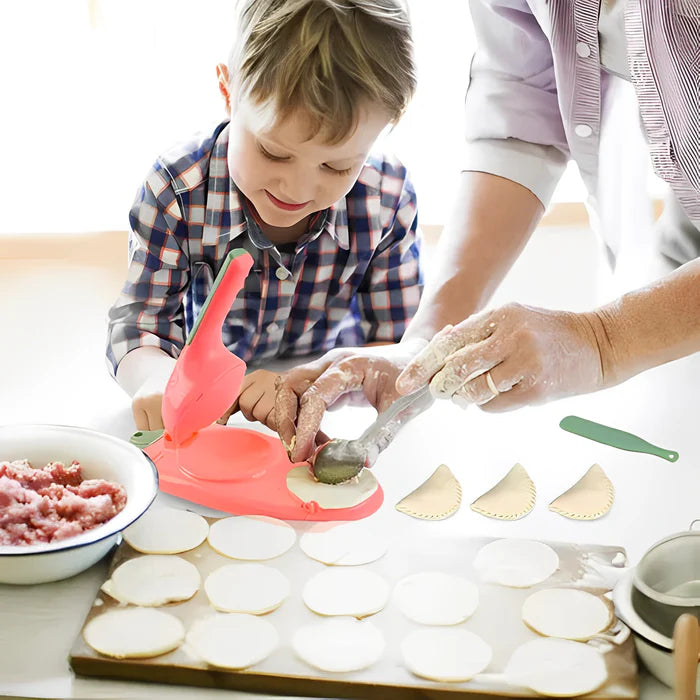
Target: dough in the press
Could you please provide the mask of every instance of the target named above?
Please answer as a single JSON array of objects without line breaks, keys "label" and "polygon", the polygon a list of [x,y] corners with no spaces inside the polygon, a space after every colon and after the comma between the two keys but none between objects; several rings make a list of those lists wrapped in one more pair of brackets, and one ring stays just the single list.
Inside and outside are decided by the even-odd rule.
[{"label": "dough in the press", "polygon": [[275,628],[270,622],[252,615],[228,613],[216,613],[205,618],[195,621],[187,633],[186,640],[187,646],[202,660],[211,665],[223,668],[236,669],[246,668],[260,662],[269,656],[279,646],[279,637]]},{"label": "dough in the press", "polygon": [[458,481],[446,465],[440,465],[432,475],[421,485],[405,497],[396,505],[396,509],[403,513],[419,519],[434,520],[439,520],[447,518],[458,510],[461,503],[462,494],[461,487]]},{"label": "dough in the press", "polygon": [[123,531],[123,537],[131,547],[144,554],[175,554],[190,550],[198,546],[206,539],[209,529],[207,521],[200,515],[184,510],[167,507],[149,508],[134,524]]},{"label": "dough in the press", "polygon": [[399,581],[394,592],[396,603],[406,617],[415,622],[427,625],[456,625],[469,618],[477,608],[479,600],[478,588],[475,584],[463,578],[440,572],[422,572],[407,577]]},{"label": "dough in the press", "polygon": [[534,484],[523,466],[517,463],[496,485],[471,504],[472,510],[488,517],[506,520],[514,520],[524,517],[533,509],[536,498],[536,490]]},{"label": "dough in the press", "polygon": [[[145,555],[128,560],[116,568],[111,577],[111,588],[116,599],[136,605],[153,607],[190,599],[199,589],[201,581],[200,574],[194,565],[182,558],[174,555]],[[111,592],[108,587],[105,592]]]},{"label": "dough in the press", "polygon": [[364,502],[377,491],[378,483],[373,473],[367,469],[363,469],[358,476],[345,483],[337,484],[326,484],[315,480],[308,467],[300,466],[291,469],[287,474],[287,489],[305,503],[314,501],[323,509],[338,509],[351,508]]},{"label": "dough in the press", "polygon": [[162,655],[178,647],[185,638],[185,630],[181,621],[171,614],[147,608],[136,608],[115,609],[95,617],[87,623],[83,632],[83,636],[87,644],[101,654],[116,658],[146,658]]},{"label": "dough in the press", "polygon": [[613,503],[614,497],[614,489],[613,485],[603,470],[598,464],[594,464],[579,481],[550,504],[549,509],[568,518],[578,520],[593,520],[601,517],[609,511]]},{"label": "dough in the press", "polygon": [[474,566],[483,581],[516,588],[526,588],[546,580],[559,568],[559,557],[553,549],[544,543],[529,540],[511,539],[501,539],[489,543],[480,549],[474,561]]},{"label": "dough in the press", "polygon": [[219,520],[212,524],[209,531],[208,542],[219,553],[234,559],[249,560],[265,560],[273,558],[285,553],[293,546],[296,540],[295,530],[287,522],[266,516],[235,516]]},{"label": "dough in the press", "polygon": [[468,681],[487,667],[492,659],[492,648],[477,635],[461,628],[443,628],[435,629],[427,628],[413,631],[402,641],[401,650],[405,665],[411,672],[420,677],[441,682],[455,682]]},{"label": "dough in the press", "polygon": [[300,538],[300,547],[305,554],[311,558],[329,565],[352,566],[370,563],[382,557],[388,549],[388,539],[376,526],[373,522],[360,521],[347,523],[330,523],[324,522],[314,524],[312,528]]},{"label": "dough in the press", "polygon": [[529,688],[540,694],[561,697],[570,697],[584,695],[595,690],[604,684],[608,676],[605,662],[601,653],[589,645],[583,643],[562,639],[541,638],[529,641],[517,648],[513,653],[504,671],[507,680],[510,684]]},{"label": "dough in the press", "polygon": [[300,658],[313,667],[328,672],[348,672],[360,670],[369,667],[381,658],[386,645],[381,631],[369,621],[352,618],[330,618],[317,623],[301,627],[294,635],[292,642],[293,649]]},{"label": "dough in the press", "polygon": [[606,629],[613,620],[612,607],[599,597],[585,591],[568,588],[551,588],[537,591],[529,596],[524,602],[522,608],[522,618],[526,625],[543,636],[579,640],[586,640]]},{"label": "dough in the press", "polygon": [[251,563],[224,565],[211,573],[204,582],[205,591],[213,607],[223,612],[235,612],[259,615],[268,613],[278,608],[290,594],[291,587],[288,579],[277,569],[263,564]]},{"label": "dough in the press", "polygon": [[362,568],[333,567],[322,571],[313,576],[305,585],[302,593],[304,602],[312,611],[325,616],[349,616],[361,618],[371,615],[383,609],[387,603],[390,589],[388,583],[376,573]]}]

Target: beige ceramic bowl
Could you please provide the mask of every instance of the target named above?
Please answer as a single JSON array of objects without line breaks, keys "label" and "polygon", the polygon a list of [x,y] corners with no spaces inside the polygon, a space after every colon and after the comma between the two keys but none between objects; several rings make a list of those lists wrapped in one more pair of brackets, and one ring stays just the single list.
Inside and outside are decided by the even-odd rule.
[{"label": "beige ceramic bowl", "polygon": [[127,491],[127,502],[125,508],[109,521],[82,534],[53,543],[21,546],[0,546],[0,583],[23,584],[35,584],[67,578],[83,571],[102,558],[119,540],[120,532],[143,514],[155,498],[158,487],[157,471],[151,460],[139,449],[130,443],[111,436],[83,428],[53,425],[18,425],[0,427],[0,461],[27,459],[37,468],[51,461],[69,462],[76,460],[81,464],[84,478],[102,478],[120,483]]}]

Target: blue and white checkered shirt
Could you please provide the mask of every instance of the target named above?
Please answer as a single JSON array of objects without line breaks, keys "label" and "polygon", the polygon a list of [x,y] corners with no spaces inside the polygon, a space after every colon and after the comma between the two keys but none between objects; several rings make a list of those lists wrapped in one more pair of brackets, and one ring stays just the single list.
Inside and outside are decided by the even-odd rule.
[{"label": "blue and white checkered shirt", "polygon": [[177,357],[229,250],[242,247],[252,255],[255,263],[224,324],[223,341],[229,349],[249,364],[276,357],[310,354],[342,345],[359,345],[374,341],[398,341],[417,308],[422,288],[415,194],[404,167],[395,158],[370,156],[351,191],[333,206],[315,217],[308,232],[296,243],[296,250],[285,254],[265,238],[229,174],[227,161],[228,125],[226,121],[208,133],[172,149],[158,159],[138,193],[131,210],[130,264],[124,288],[109,313],[108,361],[114,373],[125,354],[140,346],[156,346]]}]

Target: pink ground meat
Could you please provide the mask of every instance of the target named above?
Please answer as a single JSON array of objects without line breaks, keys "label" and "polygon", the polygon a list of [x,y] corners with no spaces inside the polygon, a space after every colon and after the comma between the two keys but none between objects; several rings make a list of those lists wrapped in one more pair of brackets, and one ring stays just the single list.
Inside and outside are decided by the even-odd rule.
[{"label": "pink ground meat", "polygon": [[125,489],[119,484],[101,479],[83,480],[79,463],[74,461],[67,467],[61,462],[52,462],[37,470],[26,461],[0,462],[0,545],[16,545],[52,542],[76,535],[93,528],[111,519],[124,508],[127,498]]}]

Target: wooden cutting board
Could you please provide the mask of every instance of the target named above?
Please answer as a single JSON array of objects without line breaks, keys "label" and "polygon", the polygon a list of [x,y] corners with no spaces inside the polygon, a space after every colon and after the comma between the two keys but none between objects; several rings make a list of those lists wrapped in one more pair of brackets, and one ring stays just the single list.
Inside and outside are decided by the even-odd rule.
[{"label": "wooden cutting board", "polygon": [[[333,674],[315,670],[293,654],[290,641],[297,628],[320,619],[304,606],[301,595],[305,581],[326,566],[307,557],[297,544],[286,554],[265,562],[283,572],[291,582],[292,594],[279,609],[265,616],[280,633],[280,647],[264,661],[242,672],[212,668],[189,655],[186,646],[153,659],[117,660],[97,654],[78,636],[69,658],[76,674],[304,696],[392,700],[396,698],[451,698],[458,692],[471,698],[540,697],[535,692],[506,685],[502,672],[515,647],[538,636],[521,621],[520,609],[525,598],[535,590],[557,586],[571,586],[599,594],[609,592],[626,558],[623,548],[548,542],[560,556],[560,569],[545,582],[526,590],[481,583],[471,564],[477,552],[490,538],[428,537],[394,540],[384,558],[365,566],[384,577],[392,587],[405,576],[422,571],[437,570],[466,577],[479,585],[480,604],[473,616],[461,625],[480,636],[493,647],[493,659],[486,671],[470,681],[461,683],[436,683],[416,677],[403,667],[400,651],[401,640],[419,625],[406,619],[391,600],[384,610],[369,618],[383,633],[387,643],[384,657],[372,667],[358,672]],[[609,677],[606,684],[586,699],[637,698],[637,668],[632,638],[609,646],[605,656]],[[187,630],[195,620],[214,612],[202,588],[191,600],[163,607],[181,619]],[[179,555],[197,566],[203,579],[218,567],[236,562],[215,552],[206,541],[196,549]],[[120,605],[101,590],[85,621]],[[121,563],[140,554],[123,542],[114,554],[108,575]],[[293,523],[299,536],[310,527],[306,524]]]}]

